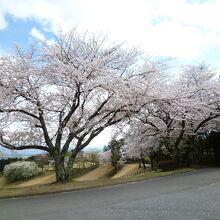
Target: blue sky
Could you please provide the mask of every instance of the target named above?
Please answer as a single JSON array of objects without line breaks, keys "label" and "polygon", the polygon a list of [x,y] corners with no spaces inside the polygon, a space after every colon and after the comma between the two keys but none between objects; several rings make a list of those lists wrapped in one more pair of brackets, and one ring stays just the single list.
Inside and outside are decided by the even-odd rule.
[{"label": "blue sky", "polygon": [[[35,38],[50,40],[53,34],[59,29],[66,31],[76,27],[80,31],[101,32],[108,35],[109,40],[119,42],[126,41],[128,45],[137,46],[151,56],[156,57],[168,57],[176,60],[171,64],[196,64],[205,62],[214,68],[220,69],[220,10],[220,0],[62,0],[0,0],[0,54],[10,54],[13,50],[13,45],[18,44],[23,47],[26,47],[33,42]],[[110,131],[106,131],[103,135],[99,137],[92,142],[91,146],[101,146],[107,143],[110,138]]]}]

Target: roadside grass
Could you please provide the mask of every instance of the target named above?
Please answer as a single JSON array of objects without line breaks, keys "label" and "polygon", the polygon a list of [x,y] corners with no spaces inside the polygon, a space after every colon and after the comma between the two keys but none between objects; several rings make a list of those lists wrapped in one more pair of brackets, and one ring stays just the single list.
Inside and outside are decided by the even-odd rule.
[{"label": "roadside grass", "polygon": [[189,168],[181,168],[183,169],[178,169],[176,170],[163,172],[159,171],[149,171],[147,170],[146,172],[136,176],[125,177],[119,178],[113,178],[115,179],[109,178],[99,179],[95,180],[79,181],[74,180],[69,182],[63,183],[51,183],[43,185],[30,186],[18,188],[15,184],[17,183],[6,185],[0,189],[0,198],[7,198],[25,196],[45,194],[70,191],[86,189],[101,187],[127,183],[145,180],[160,177],[173,175],[188,172],[193,170],[195,169]]}]

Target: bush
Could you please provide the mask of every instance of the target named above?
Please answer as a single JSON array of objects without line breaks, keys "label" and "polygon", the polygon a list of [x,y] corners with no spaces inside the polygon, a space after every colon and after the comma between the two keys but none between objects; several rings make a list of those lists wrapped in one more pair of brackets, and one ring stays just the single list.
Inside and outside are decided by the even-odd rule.
[{"label": "bush", "polygon": [[37,155],[34,155],[28,158],[27,157],[27,161],[31,161],[34,162],[42,169],[45,167],[43,166],[49,165],[52,159],[50,155],[48,154],[41,154]]},{"label": "bush", "polygon": [[158,164],[158,169],[162,169],[160,170],[165,171],[173,170],[177,168],[177,164],[175,160],[167,160],[165,161],[160,161]]},{"label": "bush", "polygon": [[39,175],[41,171],[35,162],[23,161],[17,161],[19,162],[12,163],[4,167],[4,176],[8,179],[6,180],[13,181],[25,179],[28,179],[35,176]]},{"label": "bush", "polygon": [[144,160],[145,164],[151,164],[151,161],[149,157],[147,156],[145,156]]},{"label": "bush", "polygon": [[3,171],[5,166],[13,162],[20,161],[23,159],[21,158],[8,158],[6,159],[1,159],[0,162],[0,172],[2,172]]}]

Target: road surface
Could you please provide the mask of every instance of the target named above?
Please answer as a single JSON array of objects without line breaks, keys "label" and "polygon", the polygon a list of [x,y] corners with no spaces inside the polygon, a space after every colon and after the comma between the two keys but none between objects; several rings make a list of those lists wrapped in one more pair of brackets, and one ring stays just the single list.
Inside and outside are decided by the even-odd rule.
[{"label": "road surface", "polygon": [[210,168],[188,173],[154,179],[135,183],[102,188],[71,192],[30,197],[11,199],[4,199],[0,200],[0,219],[3,220],[146,220],[150,219],[163,220],[165,219],[170,220],[189,220],[210,220],[220,219],[220,168]]}]

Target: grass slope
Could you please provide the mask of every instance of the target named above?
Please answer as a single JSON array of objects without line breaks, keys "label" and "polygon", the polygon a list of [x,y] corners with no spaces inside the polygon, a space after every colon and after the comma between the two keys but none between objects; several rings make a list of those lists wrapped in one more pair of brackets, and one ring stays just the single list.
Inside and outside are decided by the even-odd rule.
[{"label": "grass slope", "polygon": [[137,164],[127,164],[123,166],[122,169],[121,169],[112,177],[113,179],[117,178],[121,178],[126,176],[138,170],[139,169],[139,165]]},{"label": "grass slope", "polygon": [[4,187],[0,189],[0,198],[6,198],[22,196],[26,196],[44,194],[59,192],[70,191],[76,190],[93,188],[107,186],[132,182],[144,180],[153,178],[158,177],[173,175],[186,172],[192,171],[194,169],[188,168],[183,168],[185,169],[180,169],[172,171],[162,172],[159,171],[155,172],[146,171],[145,173],[137,176],[133,176],[124,178],[113,178],[115,179],[109,178],[86,181],[72,181],[62,184],[58,183],[54,183],[42,185],[37,185],[33,186],[16,188],[15,185]]},{"label": "grass slope", "polygon": [[4,187],[6,183],[6,181],[4,177],[5,176],[0,176],[0,188]]},{"label": "grass slope", "polygon": [[88,173],[87,172],[84,176],[83,174],[82,176],[75,179],[77,181],[87,181],[100,179],[106,177],[108,177],[113,172],[114,168],[110,165],[106,165],[104,166],[100,166],[97,168]]},{"label": "grass slope", "polygon": [[55,182],[56,180],[55,174],[54,172],[50,173],[52,172],[48,173],[44,174],[46,175],[42,175],[26,181],[22,183],[17,185],[18,189],[20,187],[27,187],[39,185],[43,185]]}]

